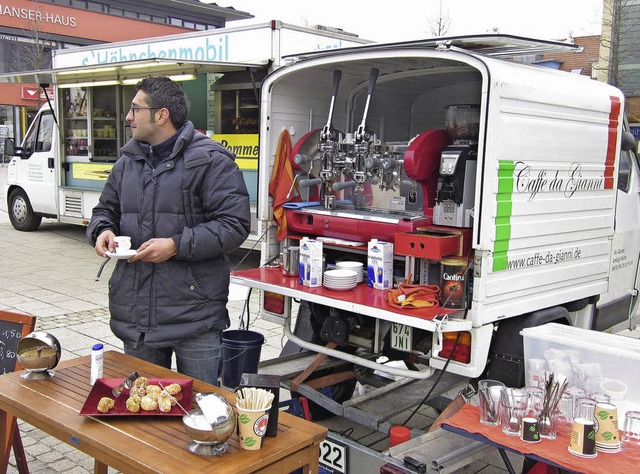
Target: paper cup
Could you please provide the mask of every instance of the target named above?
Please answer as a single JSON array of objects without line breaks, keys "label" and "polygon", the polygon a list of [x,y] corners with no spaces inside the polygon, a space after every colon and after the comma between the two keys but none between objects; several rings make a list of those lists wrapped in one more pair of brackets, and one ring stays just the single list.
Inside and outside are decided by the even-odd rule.
[{"label": "paper cup", "polygon": [[618,418],[617,409],[614,404],[604,403],[597,403],[595,410],[595,415],[598,426],[595,439],[598,451],[609,452],[617,452],[620,447],[620,436],[618,426]]},{"label": "paper cup", "polygon": [[248,450],[257,450],[261,448],[264,436],[267,430],[270,406],[264,409],[256,410],[248,410],[235,406],[238,414],[237,421],[237,432],[239,437],[241,448]]},{"label": "paper cup", "polygon": [[569,445],[568,449],[570,453],[582,457],[597,457],[595,439],[595,434],[596,430],[594,421],[592,419],[582,418],[575,418],[573,422]]},{"label": "paper cup", "polygon": [[538,428],[538,419],[530,417],[526,417],[522,419],[522,426],[521,433],[520,437],[522,441],[533,443],[537,443],[541,441],[541,440]]}]

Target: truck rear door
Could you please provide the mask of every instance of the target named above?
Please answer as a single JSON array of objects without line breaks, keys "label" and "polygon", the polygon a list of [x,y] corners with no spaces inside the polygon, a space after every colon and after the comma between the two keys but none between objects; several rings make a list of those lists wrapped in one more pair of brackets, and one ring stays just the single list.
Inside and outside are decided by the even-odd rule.
[{"label": "truck rear door", "polygon": [[474,288],[475,313],[481,324],[607,292],[609,282],[610,258],[615,219],[617,174],[623,102],[622,93],[613,87],[561,72],[542,68],[522,68],[510,63],[487,60],[490,65],[492,80],[489,95],[484,159],[478,189],[481,206],[475,213],[481,225],[477,228],[480,251],[476,253],[476,269],[483,281]]}]

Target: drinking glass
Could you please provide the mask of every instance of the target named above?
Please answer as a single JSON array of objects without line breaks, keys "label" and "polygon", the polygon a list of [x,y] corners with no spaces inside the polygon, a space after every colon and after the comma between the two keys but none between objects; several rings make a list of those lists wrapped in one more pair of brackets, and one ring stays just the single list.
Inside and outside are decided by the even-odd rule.
[{"label": "drinking glass", "polygon": [[487,379],[478,381],[478,391],[480,410],[480,422],[486,425],[493,426],[499,424],[499,406],[501,390],[505,387],[504,383],[495,380]]},{"label": "drinking glass", "polygon": [[503,388],[500,397],[500,418],[502,430],[505,434],[513,436],[519,436],[522,420],[526,413],[528,406],[529,395],[524,389],[508,388]]},{"label": "drinking glass", "polygon": [[640,459],[640,411],[627,411],[625,415],[624,424],[621,436],[621,446],[624,453],[629,456],[635,459]]}]

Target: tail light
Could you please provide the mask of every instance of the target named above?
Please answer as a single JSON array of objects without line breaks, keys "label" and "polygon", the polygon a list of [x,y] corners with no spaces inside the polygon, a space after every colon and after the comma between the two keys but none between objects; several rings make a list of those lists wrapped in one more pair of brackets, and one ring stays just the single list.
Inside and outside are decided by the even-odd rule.
[{"label": "tail light", "polygon": [[263,291],[263,309],[266,311],[277,314],[284,315],[285,310],[284,297],[283,295],[267,291]]},{"label": "tail light", "polygon": [[[462,332],[446,332],[442,334],[443,338],[442,348],[438,354],[438,357],[448,359],[467,364],[471,362],[471,333],[466,331]],[[456,345],[456,338],[458,341]],[[460,335],[459,340],[458,335]]]}]

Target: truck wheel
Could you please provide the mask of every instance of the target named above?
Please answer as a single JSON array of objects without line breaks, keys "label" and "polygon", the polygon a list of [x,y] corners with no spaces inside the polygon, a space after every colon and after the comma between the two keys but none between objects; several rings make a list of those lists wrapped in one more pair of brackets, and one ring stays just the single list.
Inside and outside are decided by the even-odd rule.
[{"label": "truck wheel", "polygon": [[39,228],[42,218],[41,216],[35,215],[29,200],[25,192],[22,189],[18,188],[12,191],[9,195],[8,206],[8,211],[10,220],[14,228],[20,231],[34,231]]}]

